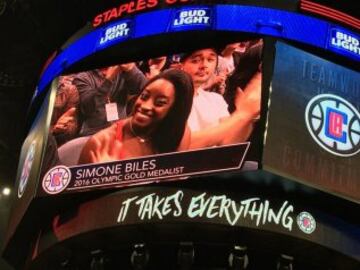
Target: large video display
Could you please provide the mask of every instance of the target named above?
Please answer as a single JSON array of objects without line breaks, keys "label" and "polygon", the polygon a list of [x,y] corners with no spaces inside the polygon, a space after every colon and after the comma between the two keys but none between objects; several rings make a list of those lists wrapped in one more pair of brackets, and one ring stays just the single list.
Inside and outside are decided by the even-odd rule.
[{"label": "large video display", "polygon": [[269,118],[264,156],[264,167],[276,172],[327,191],[360,202],[360,196],[360,90],[360,77],[358,72],[341,66],[291,46],[278,42],[275,64],[275,68],[271,90]]},{"label": "large video display", "polygon": [[260,158],[257,149],[261,145],[253,145],[253,138],[261,136],[261,131],[253,132],[260,119],[260,107],[262,90],[262,59],[263,39],[244,40],[239,37],[239,41],[214,46],[210,45],[194,50],[163,56],[159,56],[128,63],[121,63],[111,66],[59,77],[49,134],[49,141],[46,155],[59,155],[56,166],[43,165],[41,192],[45,195],[79,191],[102,187],[113,187],[168,180],[185,180],[190,176],[239,169],[253,170],[258,168]]}]

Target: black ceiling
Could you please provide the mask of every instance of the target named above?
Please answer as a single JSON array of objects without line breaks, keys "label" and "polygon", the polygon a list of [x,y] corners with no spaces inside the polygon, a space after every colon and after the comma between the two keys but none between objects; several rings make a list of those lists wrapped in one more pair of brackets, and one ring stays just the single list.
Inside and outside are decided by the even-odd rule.
[{"label": "black ceiling", "polygon": [[[18,157],[22,142],[25,136],[26,116],[31,97],[34,91],[42,66],[48,57],[79,29],[80,29],[97,14],[109,7],[117,6],[122,2],[130,2],[125,0],[93,0],[89,1],[83,0],[0,0],[0,34],[1,38],[0,47],[0,135],[0,185],[4,183],[10,185],[14,183]],[[317,2],[339,9],[355,17],[359,17],[359,9],[356,1],[317,0]],[[283,2],[279,0],[264,0],[261,2]]]},{"label": "black ceiling", "polygon": [[33,93],[42,67],[49,55],[75,32],[86,23],[83,7],[89,6],[83,1],[57,0],[53,1],[35,0],[0,0],[0,14],[2,3],[6,3],[5,8],[0,16],[0,31],[1,35],[0,50],[0,106],[1,110],[0,119],[0,184],[5,183],[10,185],[14,182],[19,152],[24,137],[26,116],[30,100]]}]

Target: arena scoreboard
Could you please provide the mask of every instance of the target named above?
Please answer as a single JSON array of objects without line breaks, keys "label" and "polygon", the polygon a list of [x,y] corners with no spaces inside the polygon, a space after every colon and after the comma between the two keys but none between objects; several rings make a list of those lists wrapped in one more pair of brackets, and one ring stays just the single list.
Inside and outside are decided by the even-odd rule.
[{"label": "arena scoreboard", "polygon": [[[272,257],[255,247],[256,242],[278,239],[264,248],[295,259],[290,262],[302,267],[321,269],[355,269],[360,263],[360,229],[358,220],[351,214],[359,210],[360,194],[360,80],[359,71],[360,49],[359,19],[310,1],[269,4],[245,1],[215,1],[137,0],[112,2],[88,19],[89,23],[53,54],[45,66],[33,97],[33,117],[30,130],[22,148],[16,183],[17,192],[7,234],[3,255],[15,267],[33,269],[87,268],[102,254],[116,265],[115,246],[124,254],[128,254],[130,247],[146,247],[157,256],[157,246],[184,246],[218,245],[213,254],[220,254],[241,242],[258,257],[249,261],[244,269],[255,269],[262,266],[260,256]],[[171,83],[176,94],[169,110],[163,113],[145,108],[145,103],[151,100],[154,87],[161,82],[161,99],[154,100],[156,109],[166,107],[169,98],[164,89],[166,80]],[[172,81],[172,74],[191,79],[191,98],[181,106],[173,105],[186,95],[185,88]],[[184,120],[175,116],[175,107],[189,108]],[[310,259],[305,250],[317,251],[320,259]],[[161,264],[157,260],[145,256],[145,261],[154,267]],[[229,262],[219,255],[219,261],[212,262],[226,268]],[[145,125],[151,126],[149,133],[141,133]],[[198,116],[192,116],[195,105],[200,112]],[[122,259],[129,268],[134,260],[130,260]],[[216,114],[220,115],[214,123],[208,123]],[[168,147],[174,140],[179,140],[174,148]],[[202,253],[200,248],[192,257]],[[194,263],[204,266],[200,260]]]}]

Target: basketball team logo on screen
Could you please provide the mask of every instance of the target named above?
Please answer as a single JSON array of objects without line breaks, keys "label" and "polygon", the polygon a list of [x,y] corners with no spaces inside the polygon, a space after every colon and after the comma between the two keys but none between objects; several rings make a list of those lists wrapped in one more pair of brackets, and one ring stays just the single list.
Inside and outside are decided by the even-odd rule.
[{"label": "basketball team logo on screen", "polygon": [[349,102],[339,96],[328,94],[322,94],[311,99],[306,108],[305,117],[307,127],[311,135],[320,146],[327,151],[335,155],[346,157],[356,155],[360,150],[360,114]]},{"label": "basketball team logo on screen", "polygon": [[21,174],[20,179],[18,190],[18,198],[20,198],[23,196],[25,189],[27,185],[31,170],[35,154],[35,151],[36,141],[33,141],[31,145],[30,146],[25,159]]},{"label": "basketball team logo on screen", "polygon": [[71,176],[71,171],[65,166],[56,166],[50,170],[46,173],[43,179],[42,186],[45,192],[49,194],[57,194],[61,192],[66,189],[66,188],[70,182]]},{"label": "basketball team logo on screen", "polygon": [[316,228],[316,222],[314,218],[310,213],[306,212],[301,212],[297,217],[297,223],[301,231],[302,230],[304,233],[309,234],[310,234],[314,232]]}]

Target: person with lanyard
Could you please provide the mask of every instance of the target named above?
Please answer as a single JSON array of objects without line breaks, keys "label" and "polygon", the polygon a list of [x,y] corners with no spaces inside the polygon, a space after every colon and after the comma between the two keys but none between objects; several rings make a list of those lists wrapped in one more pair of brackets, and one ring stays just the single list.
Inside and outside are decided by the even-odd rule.
[{"label": "person with lanyard", "polygon": [[80,116],[82,121],[82,125],[79,132],[79,136],[89,136],[109,126],[116,120],[126,118],[126,106],[129,99],[138,94],[138,91],[146,84],[146,79],[142,72],[138,69],[134,63],[127,63],[113,66],[106,68],[80,73],[75,76],[73,83],[77,88],[79,93],[79,100]]}]

